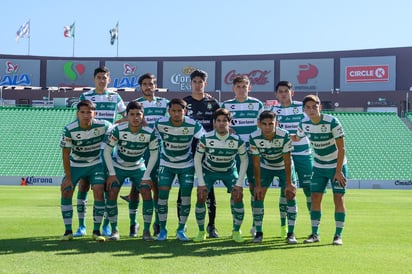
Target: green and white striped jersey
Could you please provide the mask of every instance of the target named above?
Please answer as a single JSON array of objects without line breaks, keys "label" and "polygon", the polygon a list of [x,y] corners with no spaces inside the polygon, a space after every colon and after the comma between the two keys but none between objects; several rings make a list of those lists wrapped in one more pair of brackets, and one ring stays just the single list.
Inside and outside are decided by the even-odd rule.
[{"label": "green and white striped jersey", "polygon": [[[323,168],[336,168],[337,158],[338,153],[335,140],[339,138],[344,137],[344,132],[343,128],[338,120],[334,117],[330,115],[325,114],[321,114],[321,120],[318,124],[313,124],[310,118],[306,117],[302,120],[297,131],[297,136],[301,138],[307,135],[312,145],[314,160],[314,167]],[[346,164],[346,155],[343,163]]]},{"label": "green and white striped jersey", "polygon": [[101,146],[104,140],[106,133],[112,125],[107,121],[103,120],[93,119],[91,128],[88,131],[81,128],[78,119],[65,126],[61,139],[60,147],[65,148],[71,148],[70,159],[70,165],[73,167],[85,167],[94,165],[103,162],[101,161],[100,152]]},{"label": "green and white striped jersey", "polygon": [[90,100],[96,104],[96,119],[106,120],[113,124],[115,121],[117,113],[121,114],[126,111],[126,107],[122,99],[118,93],[113,91],[107,90],[102,94],[98,94],[95,90],[91,90],[84,93],[80,96],[80,100]]},{"label": "green and white striped jersey", "polygon": [[[296,101],[292,101],[291,105],[284,107],[280,104],[272,106],[271,111],[273,111],[276,115],[279,127],[287,131],[291,134],[296,134],[300,122],[305,116],[303,109],[303,105],[302,102]],[[309,138],[305,137],[296,142],[292,142],[293,149],[292,154],[295,155],[310,155],[311,152],[310,147]]]},{"label": "green and white striped jersey", "polygon": [[116,148],[112,156],[113,162],[113,166],[119,168],[127,170],[133,170],[138,168],[144,166],[145,162],[143,157],[147,148],[152,151],[160,149],[157,140],[154,129],[148,127],[142,127],[136,134],[130,131],[128,121],[115,126],[112,131],[106,142],[109,147]]},{"label": "green and white striped jersey", "polygon": [[237,102],[236,98],[223,102],[222,107],[228,109],[232,114],[233,118],[231,122],[231,127],[241,138],[244,142],[249,143],[249,135],[257,129],[257,122],[259,115],[263,112],[264,108],[263,103],[259,100],[252,97],[248,97],[246,101],[242,102]]},{"label": "green and white striped jersey", "polygon": [[276,126],[275,130],[275,134],[272,140],[269,140],[264,137],[261,130],[259,129],[254,132],[250,135],[250,149],[252,156],[260,156],[261,167],[268,169],[275,170],[281,170],[285,169],[285,163],[284,165],[283,155],[292,151],[292,147],[290,137],[288,131],[282,129]]},{"label": "green and white striped jersey", "polygon": [[200,139],[200,137],[206,133],[200,123],[190,118],[185,116],[181,126],[173,126],[170,121],[170,117],[163,117],[155,122],[155,128],[160,135],[162,141],[161,148],[161,152],[160,165],[175,168],[185,168],[193,166],[193,156],[191,150],[192,138]]},{"label": "green and white striped jersey", "polygon": [[153,101],[149,101],[143,97],[139,97],[135,101],[140,103],[143,105],[144,111],[144,116],[146,121],[148,125],[152,128],[154,127],[155,121],[162,117],[168,116],[168,112],[167,112],[169,101],[168,99],[159,97],[154,97]]},{"label": "green and white striped jersey", "polygon": [[237,154],[242,155],[247,153],[245,144],[238,135],[230,134],[224,137],[218,136],[215,130],[207,133],[200,138],[197,149],[196,153],[204,154],[203,162],[202,166],[206,169],[213,172],[220,172],[225,173],[232,169],[236,164],[235,158]]}]

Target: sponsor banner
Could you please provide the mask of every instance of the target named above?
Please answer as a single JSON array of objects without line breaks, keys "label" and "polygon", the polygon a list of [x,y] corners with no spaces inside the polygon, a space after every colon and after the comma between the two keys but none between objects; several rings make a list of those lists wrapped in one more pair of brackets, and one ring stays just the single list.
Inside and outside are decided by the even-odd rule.
[{"label": "sponsor banner", "polygon": [[47,60],[46,83],[47,87],[94,87],[95,85],[93,79],[94,70],[99,66],[99,61],[94,61],[56,60]]},{"label": "sponsor banner", "polygon": [[215,91],[215,61],[167,61],[163,63],[163,88],[166,88],[170,91],[178,91],[191,92],[191,85],[190,74],[196,69],[200,69],[206,71],[208,74],[207,87],[206,85],[205,91]]},{"label": "sponsor banner", "polygon": [[63,176],[23,176],[25,177],[17,176],[0,176],[0,185],[14,185],[35,186],[60,186]]},{"label": "sponsor banner", "polygon": [[292,83],[295,91],[316,92],[329,92],[334,89],[334,59],[330,58],[325,59],[302,59],[284,60],[280,60],[280,80],[286,80]]},{"label": "sponsor banner", "polygon": [[232,92],[233,80],[236,76],[243,75],[247,75],[251,82],[252,89],[251,92],[273,92],[275,84],[274,83],[275,76],[274,73],[274,60],[264,60],[262,61],[222,61],[222,72],[221,87],[223,92]]},{"label": "sponsor banner", "polygon": [[340,91],[394,91],[396,87],[396,56],[382,56],[380,57],[371,57],[349,58],[340,58]]},{"label": "sponsor banner", "polygon": [[157,78],[157,62],[155,61],[108,61],[104,64],[110,69],[111,82],[108,87],[119,88],[139,88],[138,80],[140,76],[146,73],[153,73]]},{"label": "sponsor banner", "polygon": [[412,190],[412,180],[361,180],[363,181],[359,181],[359,188],[362,189],[407,189]]},{"label": "sponsor banner", "polygon": [[40,60],[9,59],[0,59],[0,86],[27,86],[40,87]]}]

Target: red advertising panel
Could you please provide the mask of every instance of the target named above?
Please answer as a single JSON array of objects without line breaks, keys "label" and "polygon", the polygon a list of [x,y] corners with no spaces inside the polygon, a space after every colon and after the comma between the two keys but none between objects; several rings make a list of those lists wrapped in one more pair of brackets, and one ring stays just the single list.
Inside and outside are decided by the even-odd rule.
[{"label": "red advertising panel", "polygon": [[383,65],[376,65],[354,66],[347,66],[345,75],[347,82],[389,82],[389,67],[388,63]]}]

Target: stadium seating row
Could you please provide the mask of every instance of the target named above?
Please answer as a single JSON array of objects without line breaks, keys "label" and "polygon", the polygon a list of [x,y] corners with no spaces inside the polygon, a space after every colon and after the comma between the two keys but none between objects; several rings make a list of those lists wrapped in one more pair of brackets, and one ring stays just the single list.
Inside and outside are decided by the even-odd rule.
[{"label": "stadium seating row", "polygon": [[[75,118],[75,110],[68,108],[61,109],[45,108],[28,108],[4,107],[0,109],[2,139],[0,137],[0,176],[61,176],[63,172],[59,142],[63,127]],[[408,129],[397,115],[393,113],[354,113],[334,112],[333,114],[340,120],[345,130],[346,149],[348,161],[349,175],[350,179],[369,180],[410,180],[412,176],[412,132]],[[412,113],[408,113],[408,117],[412,120]]]}]

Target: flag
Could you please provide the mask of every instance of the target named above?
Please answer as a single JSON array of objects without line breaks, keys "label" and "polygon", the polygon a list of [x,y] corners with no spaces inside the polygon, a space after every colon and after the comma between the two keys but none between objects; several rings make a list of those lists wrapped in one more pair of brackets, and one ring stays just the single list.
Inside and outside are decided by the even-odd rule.
[{"label": "flag", "polygon": [[118,39],[118,23],[119,25],[118,21],[116,25],[113,29],[109,30],[110,35],[111,37],[110,44],[112,45],[114,44],[116,39]]},{"label": "flag", "polygon": [[25,23],[26,24],[21,25],[16,34],[16,42],[18,42],[20,38],[29,38],[30,34],[30,20]]},{"label": "flag", "polygon": [[73,21],[73,24],[64,27],[64,37],[70,38],[75,36],[75,24]]}]

